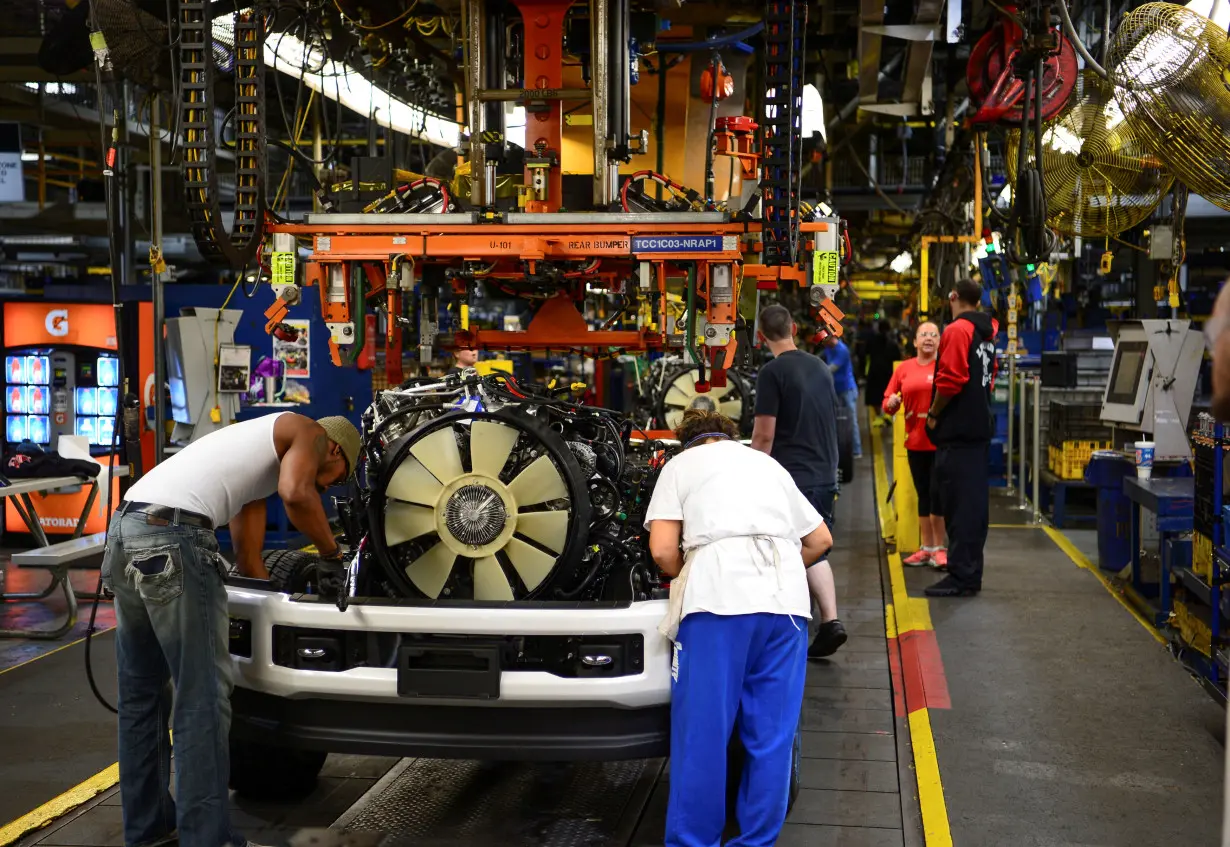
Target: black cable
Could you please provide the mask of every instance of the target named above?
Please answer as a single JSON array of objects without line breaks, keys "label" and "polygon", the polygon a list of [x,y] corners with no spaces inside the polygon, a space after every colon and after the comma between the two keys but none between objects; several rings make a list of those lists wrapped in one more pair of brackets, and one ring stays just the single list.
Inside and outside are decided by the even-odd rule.
[{"label": "black cable", "polygon": [[[110,161],[111,151],[118,149],[118,127],[113,129],[113,141],[117,146],[109,148],[106,142],[106,122],[99,120],[100,148],[103,154],[103,173],[108,227],[108,245],[111,268],[112,303],[116,327],[116,351],[119,358],[120,386],[124,386],[123,334],[121,320],[122,306],[120,300],[120,262],[116,214],[115,167],[119,161]],[[109,702],[98,687],[91,661],[91,641],[95,628],[97,612],[104,584],[102,567],[100,570],[86,631],[84,655],[87,679],[94,696],[104,708],[118,715],[118,709]],[[104,533],[104,552],[109,545],[111,519],[115,506],[111,493],[112,481],[109,470],[107,481],[107,527]],[[102,70],[99,63],[94,61],[95,76],[100,113],[104,97]],[[117,409],[117,420],[112,433],[111,457],[115,456],[118,449],[117,439],[120,428]],[[93,29],[98,30],[93,5],[90,14]]]},{"label": "black cable", "polygon": [[718,107],[718,89],[721,84],[721,74],[722,66],[719,54],[716,50],[712,52],[711,66],[712,80],[711,104],[708,124],[705,165],[705,198],[712,202],[714,198],[714,187],[715,177],[713,169],[714,165],[714,143],[716,131],[716,123]]}]

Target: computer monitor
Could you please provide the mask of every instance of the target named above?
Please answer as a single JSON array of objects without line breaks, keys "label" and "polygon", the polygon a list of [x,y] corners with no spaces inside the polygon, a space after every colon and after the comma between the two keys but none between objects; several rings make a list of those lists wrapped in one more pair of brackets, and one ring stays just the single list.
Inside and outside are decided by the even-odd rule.
[{"label": "computer monitor", "polygon": [[1125,324],[1116,340],[1115,351],[1104,395],[1101,418],[1105,421],[1133,425],[1141,425],[1153,364],[1149,341],[1142,328]]}]

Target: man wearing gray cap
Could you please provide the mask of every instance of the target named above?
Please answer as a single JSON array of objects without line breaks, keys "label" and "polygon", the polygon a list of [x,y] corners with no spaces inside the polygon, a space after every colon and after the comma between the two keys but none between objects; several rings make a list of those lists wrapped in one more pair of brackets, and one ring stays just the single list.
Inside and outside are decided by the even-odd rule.
[{"label": "man wearing gray cap", "polygon": [[[316,545],[322,559],[340,569],[343,552],[335,540],[320,498],[324,491],[353,477],[361,449],[357,427],[341,416],[316,420],[292,413],[278,413],[234,424],[208,434],[153,468],[131,487],[110,522],[103,566],[104,582],[115,595],[120,781],[125,846],[150,845],[176,838],[183,847],[215,847],[248,843],[230,828],[228,809],[230,697],[232,680],[224,570],[214,529],[229,523],[240,573],[248,577],[268,578],[261,555],[265,532],[265,500],[275,492],[281,497],[291,522]],[[169,720],[175,727],[176,798],[169,793],[170,753]],[[166,682],[173,681],[175,692],[173,712]]]}]

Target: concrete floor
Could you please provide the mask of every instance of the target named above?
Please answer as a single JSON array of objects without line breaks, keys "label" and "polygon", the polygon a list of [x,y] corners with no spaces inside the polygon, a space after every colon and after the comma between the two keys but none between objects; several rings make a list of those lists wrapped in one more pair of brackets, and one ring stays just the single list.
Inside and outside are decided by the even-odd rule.
[{"label": "concrete floor", "polygon": [[[1080,569],[1037,527],[992,529],[983,591],[979,597],[928,601],[952,707],[929,709],[953,842],[963,847],[1145,847],[1173,843],[1215,844],[1221,827],[1224,712],[1090,573]],[[804,722],[803,791],[778,844],[914,847],[923,844],[906,722],[895,712],[885,628],[880,546],[872,494],[870,461],[864,460],[837,504],[835,567],[841,610],[852,640],[831,660],[810,666]],[[0,673],[0,824],[30,811],[114,762],[114,719],[91,699],[83,674],[81,643]],[[308,802],[288,805],[235,804],[236,821],[257,844],[290,842],[295,833],[356,819],[356,810],[379,802],[393,759],[331,757],[319,790]],[[120,847],[118,798],[113,788],[22,841],[52,847]],[[625,845],[661,844],[669,774],[667,766],[636,809]],[[490,839],[457,830],[455,819],[421,817],[423,843],[541,843]],[[0,642],[0,665],[9,666],[51,647]],[[992,523],[1021,524],[1024,518],[1003,495],[992,494]],[[113,680],[111,636],[103,634],[96,643],[100,679]],[[906,569],[910,594],[918,597],[936,573]],[[1064,533],[1087,554],[1097,550],[1092,532],[1071,530]],[[466,803],[481,808],[487,799],[476,795]],[[86,573],[81,588],[97,577]]]},{"label": "concrete floor", "polygon": [[[836,544],[831,558],[850,641],[832,659],[810,664],[803,716],[802,791],[779,842],[783,845],[828,844],[850,847],[912,847],[921,844],[920,821],[912,788],[906,721],[895,714],[885,627],[882,548],[874,518],[870,461],[864,460],[837,504]],[[20,642],[0,646],[0,665],[14,667],[0,676],[0,748],[6,752],[0,767],[0,822],[16,819],[114,763],[114,719],[91,697],[83,675],[83,644],[68,638],[54,645]],[[257,844],[281,844],[342,819],[358,825],[382,816],[360,811],[389,806],[389,781],[396,760],[331,755],[316,793],[302,803],[256,804],[237,799],[232,803],[235,825]],[[447,786],[432,784],[427,791],[437,799],[420,811],[411,828],[403,814],[381,834],[413,831],[427,843],[539,844],[547,827],[533,825],[554,813],[547,809],[518,809],[529,825],[513,829],[540,834],[510,841],[494,834],[508,831],[508,820],[495,818],[491,797],[460,786],[456,806],[438,803]],[[21,840],[22,847],[122,847],[118,788],[111,788]],[[634,807],[620,811],[619,837],[601,843],[646,845],[662,843],[669,783],[669,766],[658,768]],[[114,649],[112,635],[104,632],[93,641],[97,673],[107,698],[114,699]],[[40,622],[62,612],[58,601],[0,610],[0,618],[18,616]],[[404,760],[398,767],[407,774],[441,772],[441,763]],[[460,826],[456,807],[474,808],[492,820]],[[84,590],[97,573],[82,573],[74,578]],[[17,570],[14,591],[33,578]],[[99,625],[111,627],[110,609],[104,606]]]},{"label": "concrete floor", "polygon": [[[1092,573],[1078,567],[1041,528],[1025,525],[1032,514],[1014,509],[1016,499],[997,491],[991,494],[991,523],[1019,525],[989,530],[983,590],[976,598],[936,599],[928,602],[951,697],[951,709],[930,711],[953,840],[956,845],[1011,845],[1015,847],[1159,847],[1179,841],[1202,845],[1219,843],[1222,817],[1225,713],[1178,662],[1107,591]],[[905,569],[910,594],[917,597],[938,576],[928,569]],[[1096,531],[1064,530],[1075,546],[1096,562]]]}]

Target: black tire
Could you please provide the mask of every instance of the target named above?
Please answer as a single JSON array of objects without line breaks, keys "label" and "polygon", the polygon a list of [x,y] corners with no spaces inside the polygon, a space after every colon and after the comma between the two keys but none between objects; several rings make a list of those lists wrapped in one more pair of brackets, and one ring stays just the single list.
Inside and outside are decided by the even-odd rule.
[{"label": "black tire", "polygon": [[264,555],[264,562],[269,573],[269,581],[277,590],[292,594],[304,593],[314,586],[319,559],[313,554],[299,550],[275,550]]},{"label": "black tire", "polygon": [[[737,824],[736,812],[738,795],[744,766],[746,761],[746,752],[736,730],[728,744],[727,759],[726,811],[728,824]],[[790,814],[800,792],[801,784],[801,729],[796,729],[792,750],[790,779],[787,810],[787,816]]]},{"label": "black tire", "polygon": [[289,749],[231,738],[230,743],[230,787],[241,797],[258,801],[287,802],[301,800],[315,790],[319,774],[327,757],[326,752]]},{"label": "black tire", "polygon": [[852,481],[854,472],[854,438],[852,412],[848,407],[839,407],[836,414],[836,423],[838,446],[838,459],[839,483],[845,484]]}]

